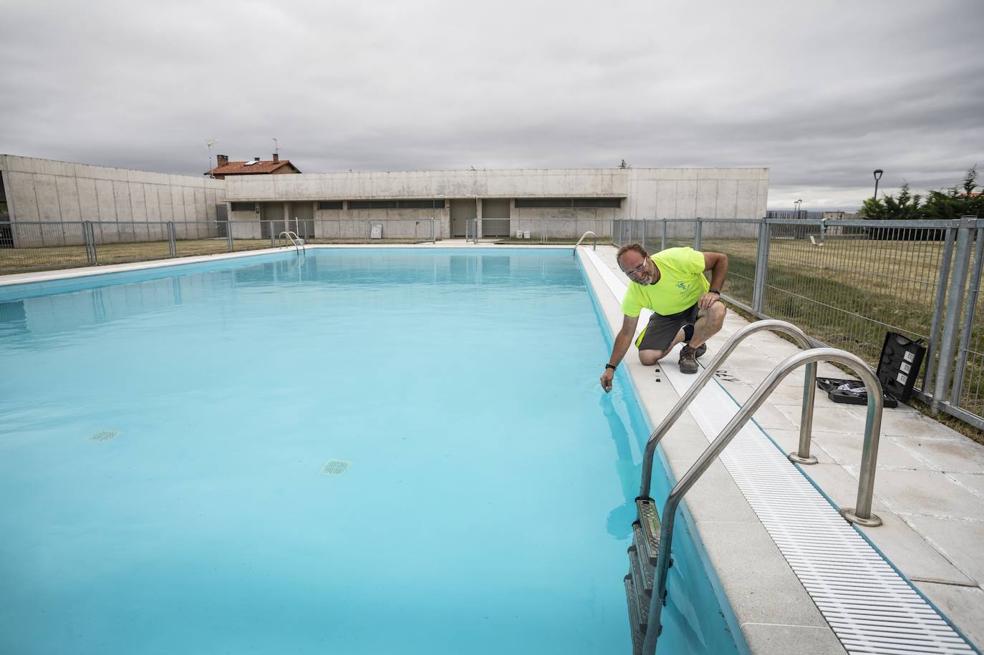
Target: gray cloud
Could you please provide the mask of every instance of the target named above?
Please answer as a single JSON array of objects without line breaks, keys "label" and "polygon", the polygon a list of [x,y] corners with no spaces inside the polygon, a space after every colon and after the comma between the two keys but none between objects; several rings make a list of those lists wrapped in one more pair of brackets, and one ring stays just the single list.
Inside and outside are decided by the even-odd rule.
[{"label": "gray cloud", "polygon": [[282,152],[306,172],[354,169],[393,170],[421,168],[614,166],[623,158],[636,166],[769,166],[770,204],[781,206],[803,197],[805,206],[855,206],[870,193],[872,168],[884,168],[883,189],[907,182],[918,190],[954,184],[968,167],[984,160],[984,66],[978,31],[984,20],[984,4],[971,0],[925,3],[865,2],[664,3],[504,2],[476,6],[451,2],[97,2],[3,0],[0,38],[0,152],[170,172],[201,173],[207,165],[206,139],[219,139],[215,150],[237,158],[268,155],[277,136]]}]

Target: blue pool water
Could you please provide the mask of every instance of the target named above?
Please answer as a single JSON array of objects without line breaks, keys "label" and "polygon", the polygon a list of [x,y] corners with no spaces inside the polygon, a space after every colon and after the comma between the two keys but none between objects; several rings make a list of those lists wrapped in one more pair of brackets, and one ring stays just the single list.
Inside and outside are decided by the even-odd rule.
[{"label": "blue pool water", "polygon": [[[0,653],[150,654],[159,653],[629,653],[630,645],[623,585],[641,454],[648,429],[626,379],[606,396],[596,383],[610,343],[571,251],[319,250],[300,260],[292,253],[0,289]],[[679,539],[659,653],[737,652],[699,555],[685,534]]]}]

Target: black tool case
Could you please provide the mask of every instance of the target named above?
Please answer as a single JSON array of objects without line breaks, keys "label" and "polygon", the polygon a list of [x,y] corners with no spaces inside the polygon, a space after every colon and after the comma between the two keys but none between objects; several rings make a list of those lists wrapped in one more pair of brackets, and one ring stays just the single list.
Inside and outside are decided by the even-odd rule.
[{"label": "black tool case", "polygon": [[[886,334],[877,370],[877,376],[882,385],[884,394],[884,407],[889,408],[897,407],[899,401],[905,402],[910,399],[918,373],[927,350],[921,341],[913,341],[898,333],[890,332]],[[817,387],[826,392],[831,400],[838,403],[863,405],[867,404],[867,394],[863,383],[857,380],[817,377]]]}]

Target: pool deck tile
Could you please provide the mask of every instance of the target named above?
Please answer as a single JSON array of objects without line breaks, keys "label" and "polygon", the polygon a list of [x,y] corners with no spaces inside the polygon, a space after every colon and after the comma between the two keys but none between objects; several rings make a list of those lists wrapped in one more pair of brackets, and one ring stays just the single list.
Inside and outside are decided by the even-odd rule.
[{"label": "pool deck tile", "polygon": [[976,644],[984,644],[984,590],[978,587],[967,587],[925,582],[917,582],[917,588],[952,619],[954,615],[966,618],[957,626],[966,637]]},{"label": "pool deck tile", "polygon": [[745,623],[741,627],[752,652],[806,653],[813,655],[842,655],[847,652],[836,637],[829,629],[805,626],[796,626],[768,623]]}]

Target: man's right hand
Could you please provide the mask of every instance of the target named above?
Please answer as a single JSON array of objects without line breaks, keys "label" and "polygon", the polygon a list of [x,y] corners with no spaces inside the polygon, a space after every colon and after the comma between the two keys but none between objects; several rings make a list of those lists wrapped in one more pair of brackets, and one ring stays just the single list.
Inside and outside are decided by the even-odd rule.
[{"label": "man's right hand", "polygon": [[600,378],[600,383],[604,391],[607,393],[612,389],[612,384],[615,371],[607,367],[604,372]]}]

